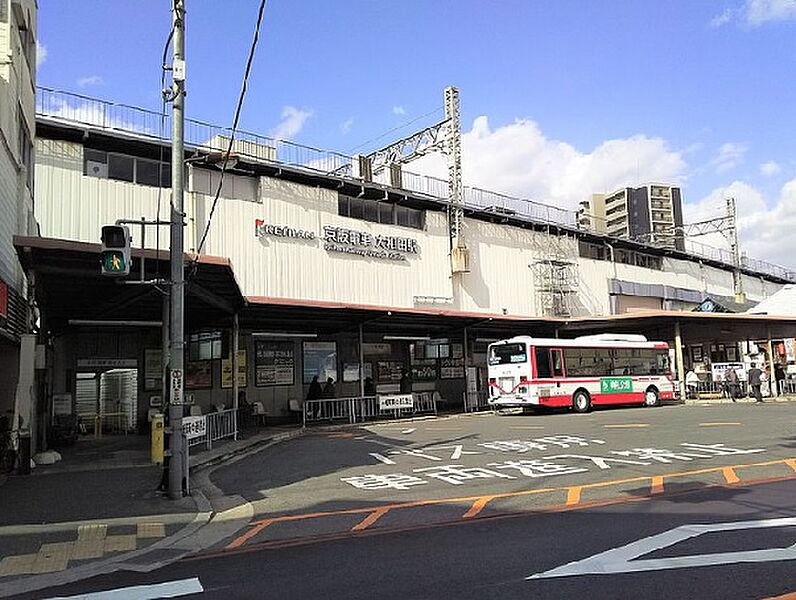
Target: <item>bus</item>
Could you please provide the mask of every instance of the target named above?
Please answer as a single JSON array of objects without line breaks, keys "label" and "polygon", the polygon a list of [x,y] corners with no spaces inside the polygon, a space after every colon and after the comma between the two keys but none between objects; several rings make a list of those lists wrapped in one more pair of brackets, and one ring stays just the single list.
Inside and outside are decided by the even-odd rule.
[{"label": "bus", "polygon": [[487,357],[488,369],[489,405],[495,408],[571,407],[574,411],[584,413],[597,405],[640,404],[655,406],[662,400],[674,399],[674,386],[667,342],[648,341],[643,335],[600,334],[584,336],[573,339],[550,339],[521,336],[489,344]]}]

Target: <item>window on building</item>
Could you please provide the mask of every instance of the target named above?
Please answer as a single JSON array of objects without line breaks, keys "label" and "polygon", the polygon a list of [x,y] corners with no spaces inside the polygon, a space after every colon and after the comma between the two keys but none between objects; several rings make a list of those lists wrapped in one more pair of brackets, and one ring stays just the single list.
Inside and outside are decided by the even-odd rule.
[{"label": "window on building", "polygon": [[31,81],[33,81],[34,77],[33,75],[36,63],[36,46],[33,34],[28,28],[20,24],[18,28],[20,49],[21,54],[25,57],[31,77]]},{"label": "window on building", "polygon": [[207,331],[201,331],[194,333],[189,336],[189,360],[193,361],[200,360],[208,360],[226,358],[228,353],[226,338],[221,330],[211,330]]},{"label": "window on building", "polygon": [[220,197],[257,202],[259,201],[259,178],[225,172],[221,183],[221,171],[202,168],[194,168],[192,174],[192,186],[191,191],[215,197],[220,181],[221,185]]},{"label": "window on building", "polygon": [[339,195],[338,200],[338,215],[384,224],[389,224],[420,229],[425,228],[425,211],[395,204],[390,202]]},{"label": "window on building", "polygon": [[170,163],[147,159],[119,153],[115,153],[84,147],[84,167],[83,174],[87,176],[133,182],[138,184],[157,187],[159,182],[161,187],[170,187],[171,181],[171,168]]},{"label": "window on building", "polygon": [[338,381],[337,360],[337,353],[336,342],[303,342],[303,382],[306,384],[311,383],[316,375],[322,387],[330,377],[335,383]]},{"label": "window on building", "polygon": [[29,190],[33,190],[34,173],[33,156],[33,146],[28,128],[22,115],[22,108],[18,106],[18,128],[19,132],[18,137],[18,151],[20,160],[26,171],[26,179]]}]

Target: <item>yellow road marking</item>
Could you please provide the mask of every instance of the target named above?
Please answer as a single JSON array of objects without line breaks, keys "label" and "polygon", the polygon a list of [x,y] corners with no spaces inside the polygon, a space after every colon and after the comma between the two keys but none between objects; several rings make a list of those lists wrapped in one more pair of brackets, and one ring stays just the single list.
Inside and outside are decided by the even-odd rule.
[{"label": "yellow road marking", "polygon": [[471,507],[462,517],[463,519],[473,518],[479,514],[487,504],[490,501],[495,497],[493,496],[486,496],[476,499]]},{"label": "yellow road marking", "polygon": [[390,510],[387,508],[382,508],[371,513],[364,519],[359,523],[353,527],[352,527],[351,531],[361,531],[366,529],[374,523]]},{"label": "yellow road marking", "polygon": [[735,471],[733,467],[725,467],[721,470],[724,476],[727,483],[730,484],[738,483],[740,480]]},{"label": "yellow road marking", "polygon": [[699,423],[700,427],[723,426],[739,426],[743,424],[739,422],[706,422],[704,423]]},{"label": "yellow road marking", "polygon": [[581,497],[582,486],[574,486],[567,489],[566,505],[569,506],[575,505],[580,503]]},{"label": "yellow road marking", "polygon": [[632,423],[628,424],[618,424],[604,425],[605,428],[644,428],[649,427],[649,424],[639,423]]},{"label": "yellow road marking", "polygon": [[[467,496],[463,497],[430,499],[404,502],[366,508],[357,508],[292,515],[274,516],[250,523],[251,529],[228,544],[226,548],[231,549],[239,547],[273,523],[341,515],[372,514],[378,512],[406,508],[470,502],[472,506],[465,515],[472,513],[471,517],[478,514],[489,501],[496,499],[515,498],[554,492],[567,492],[567,499],[573,499],[585,489],[603,488],[631,483],[650,482],[650,494],[662,493],[665,479],[721,472],[728,483],[735,483],[740,481],[735,471],[741,469],[785,464],[796,472],[796,458],[787,458],[768,461],[727,466],[710,467],[701,469],[657,475],[644,475],[621,479],[554,488],[543,488],[493,494],[489,496]],[[571,491],[577,487],[577,492]]]}]

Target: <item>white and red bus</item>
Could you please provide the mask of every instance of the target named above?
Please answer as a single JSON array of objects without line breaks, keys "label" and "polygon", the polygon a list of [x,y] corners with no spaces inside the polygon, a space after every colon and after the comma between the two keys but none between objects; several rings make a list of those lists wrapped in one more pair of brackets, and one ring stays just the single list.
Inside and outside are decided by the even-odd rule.
[{"label": "white and red bus", "polygon": [[489,392],[488,403],[495,408],[510,407],[571,407],[578,412],[588,412],[593,405],[644,404],[655,407],[661,400],[669,400],[674,398],[674,385],[669,363],[669,348],[665,342],[648,341],[641,335],[600,334],[570,339],[549,339],[520,336],[490,344],[487,355]]}]

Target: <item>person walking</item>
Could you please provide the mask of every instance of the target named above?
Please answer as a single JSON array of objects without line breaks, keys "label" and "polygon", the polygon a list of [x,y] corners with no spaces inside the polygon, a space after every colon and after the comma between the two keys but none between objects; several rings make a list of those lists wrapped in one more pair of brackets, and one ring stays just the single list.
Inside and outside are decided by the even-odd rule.
[{"label": "person walking", "polygon": [[739,384],[739,380],[737,372],[730,366],[725,373],[725,380],[729,397],[731,398],[733,402],[737,402]]},{"label": "person walking", "polygon": [[763,401],[761,389],[762,381],[762,371],[755,365],[757,364],[753,362],[748,372],[748,381],[752,395],[758,403],[762,403]]}]

